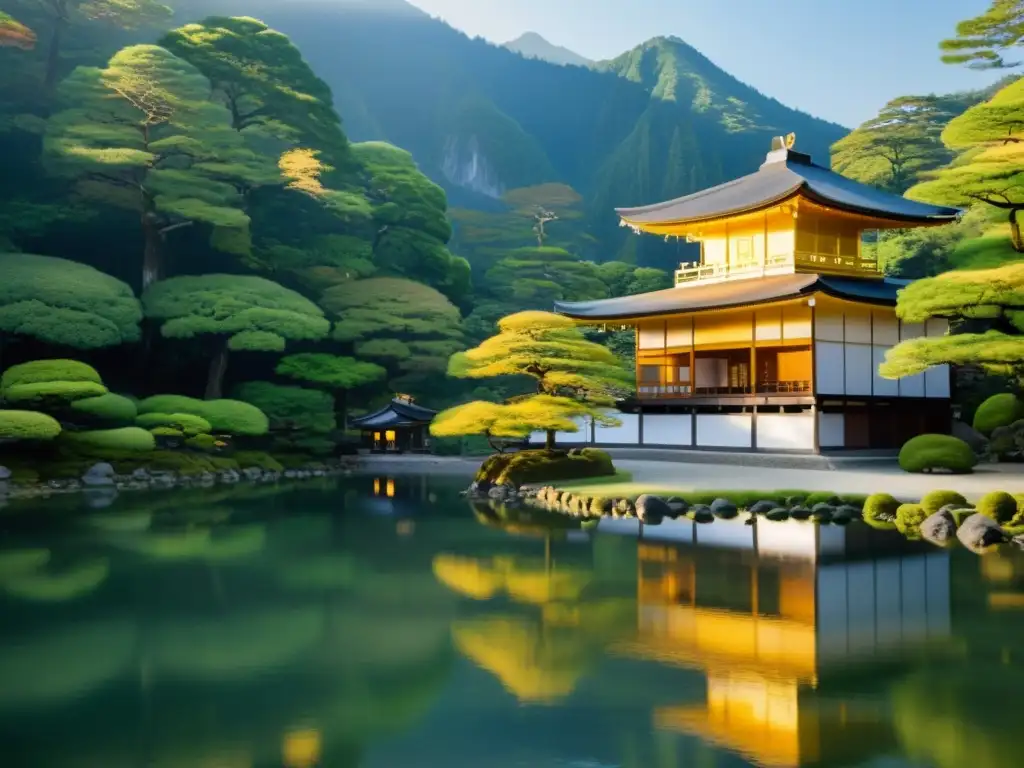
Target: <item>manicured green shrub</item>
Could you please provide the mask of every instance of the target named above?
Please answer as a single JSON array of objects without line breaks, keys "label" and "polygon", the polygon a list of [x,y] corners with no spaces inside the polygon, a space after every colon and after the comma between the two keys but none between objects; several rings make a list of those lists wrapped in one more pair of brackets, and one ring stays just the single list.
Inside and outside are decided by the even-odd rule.
[{"label": "manicured green shrub", "polygon": [[194,450],[211,453],[217,451],[221,446],[221,442],[214,436],[207,434],[199,434],[189,438],[185,442],[186,446]]},{"label": "manicured green shrub", "polygon": [[148,413],[139,415],[136,419],[136,425],[155,432],[157,428],[168,428],[190,437],[201,434],[208,433],[212,430],[212,426],[206,419],[192,414],[184,413],[165,414],[161,413]]},{"label": "manicured green shrub", "polygon": [[982,497],[976,505],[976,511],[1000,523],[1010,522],[1017,515],[1017,500],[1009,493],[998,491],[989,493]]},{"label": "manicured green shrub", "polygon": [[958,507],[962,507],[967,505],[967,499],[955,491],[936,490],[928,493],[923,497],[920,503],[921,505],[929,515],[934,514],[947,505],[954,505]]},{"label": "manicured green shrub", "polygon": [[904,444],[899,454],[899,465],[905,472],[920,473],[941,470],[959,474],[970,473],[977,462],[977,458],[968,444],[958,438],[949,435],[925,434],[913,438]]},{"label": "manicured green shrub", "polygon": [[0,398],[9,403],[29,402],[46,398],[73,400],[96,397],[107,394],[107,390],[97,372],[92,367],[78,361],[58,359],[34,361],[10,367],[0,378]]},{"label": "manicured green shrub", "polygon": [[271,431],[297,431],[320,435],[333,432],[336,427],[334,398],[325,391],[294,386],[283,386],[263,381],[253,381],[241,385],[234,393],[237,398],[258,408],[269,418]]},{"label": "manicured green shrub", "polygon": [[150,432],[138,427],[127,427],[118,429],[77,432],[65,432],[61,439],[73,445],[87,446],[92,449],[137,452],[147,452],[152,451],[156,448],[155,438]]},{"label": "manicured green shrub", "polygon": [[156,437],[176,438],[183,439],[185,436],[183,432],[174,428],[161,426],[152,428],[149,431]]},{"label": "manicured green shrub", "polygon": [[839,506],[842,502],[839,496],[830,492],[815,492],[809,494],[805,499],[804,504],[812,508],[816,505],[823,503],[832,506]]},{"label": "manicured green shrub", "polygon": [[272,456],[264,452],[252,451],[236,451],[232,457],[241,468],[258,468],[265,471],[278,472],[283,472],[284,468],[282,464]]},{"label": "manicured green shrub", "polygon": [[866,499],[863,509],[863,518],[866,523],[878,529],[892,529],[896,527],[895,522],[898,510],[901,505],[899,501],[889,494],[880,493],[871,495]]},{"label": "manicured green shrub", "polygon": [[74,401],[71,405],[72,409],[92,417],[108,421],[131,422],[135,420],[137,413],[137,407],[135,401],[127,397],[112,393],[108,393],[104,395]]},{"label": "manicured green shrub", "polygon": [[61,424],[48,415],[32,411],[1,410],[0,415],[0,440],[51,440],[57,437],[61,432]]},{"label": "manicured green shrub", "polygon": [[139,405],[140,414],[160,413],[165,414],[185,413],[201,417],[209,422],[213,431],[242,436],[263,436],[269,431],[269,421],[266,415],[253,405],[241,401],[225,399],[206,401],[178,395],[158,395],[143,400]]},{"label": "manicured green shrub", "polygon": [[476,476],[478,482],[521,485],[525,483],[535,483],[615,475],[615,471],[611,458],[606,452],[591,448],[568,453],[561,451],[533,450],[491,456],[482,465]]},{"label": "manicured green shrub", "polygon": [[974,429],[989,437],[996,428],[1008,426],[1024,417],[1024,406],[1013,393],[1001,393],[992,396],[985,400],[976,410],[973,421]]},{"label": "manicured green shrub", "polygon": [[906,536],[913,536],[919,534],[919,528],[922,522],[928,517],[928,513],[921,504],[902,504],[897,508],[895,524],[897,529]]}]

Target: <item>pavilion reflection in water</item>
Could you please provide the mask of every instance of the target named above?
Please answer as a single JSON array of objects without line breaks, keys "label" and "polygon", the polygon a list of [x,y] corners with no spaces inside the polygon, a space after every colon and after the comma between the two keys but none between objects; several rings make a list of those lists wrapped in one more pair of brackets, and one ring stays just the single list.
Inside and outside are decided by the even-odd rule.
[{"label": "pavilion reflection in water", "polygon": [[[565,537],[553,555],[549,535],[525,572],[500,558],[435,558],[435,576],[450,588],[471,598],[489,618],[474,619],[492,630],[472,644],[463,622],[453,627],[456,647],[478,666],[496,676],[520,704],[562,703],[578,692],[592,662],[595,642],[612,657],[702,673],[706,683],[692,695],[652,697],[652,725],[664,736],[684,734],[764,768],[786,768],[852,764],[900,748],[884,692],[863,690],[866,682],[883,690],[921,656],[944,652],[951,644],[950,553],[862,526],[834,527],[805,524],[719,521],[707,526],[679,520],[652,527],[630,519],[600,521],[589,566],[579,562],[580,550]],[[630,609],[615,612],[614,626],[567,627],[551,609],[570,608],[578,616],[595,610],[609,593],[597,585],[616,583],[619,596],[625,567],[633,569]],[[602,541],[634,539],[630,566],[619,556],[614,563],[602,563]],[[508,599],[522,609],[529,604],[543,608],[534,619],[513,619]],[[520,635],[524,626],[537,627],[529,639]],[[570,572],[573,589],[565,589]]]},{"label": "pavilion reflection in water", "polygon": [[713,525],[671,524],[643,530],[638,545],[638,610],[636,639],[613,646],[613,653],[704,671],[707,681],[705,702],[658,708],[653,714],[656,728],[689,734],[736,753],[758,766],[787,767],[840,764],[867,759],[895,741],[889,717],[877,701],[848,695],[862,672],[876,678],[888,667],[926,648],[946,645],[951,635],[949,554],[878,533],[864,526],[845,528],[782,524],[747,526],[740,521],[718,521]]}]

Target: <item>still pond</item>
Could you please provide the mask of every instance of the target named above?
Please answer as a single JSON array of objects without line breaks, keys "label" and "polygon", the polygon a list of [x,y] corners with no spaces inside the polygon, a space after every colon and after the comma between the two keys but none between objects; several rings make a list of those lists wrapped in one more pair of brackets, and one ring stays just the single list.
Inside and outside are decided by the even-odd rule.
[{"label": "still pond", "polygon": [[1024,764],[1019,732],[1024,696],[1024,555],[1009,551],[981,558],[959,549],[943,550],[857,525],[842,529],[795,523],[668,523],[639,532],[637,521],[613,520],[587,531],[572,521],[471,504],[459,497],[464,477],[356,477],[285,487],[245,487],[110,499],[64,498],[0,512],[0,740],[5,768],[692,768],[835,766],[882,768],[1010,768]]}]

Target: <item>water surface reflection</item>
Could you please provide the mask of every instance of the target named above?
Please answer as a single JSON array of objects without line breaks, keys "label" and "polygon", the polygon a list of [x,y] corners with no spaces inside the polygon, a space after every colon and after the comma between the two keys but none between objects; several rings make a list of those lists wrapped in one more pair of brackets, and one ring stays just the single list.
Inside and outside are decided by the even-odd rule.
[{"label": "water surface reflection", "polygon": [[1024,557],[1009,550],[982,559],[959,550],[939,550],[860,526],[822,529],[810,524],[672,523],[642,530],[636,520],[606,521],[595,527],[537,511],[468,504],[457,495],[460,478],[365,477],[274,490],[263,488],[123,499],[92,515],[67,500],[4,518],[0,557],[0,727],[6,765],[32,767],[199,766],[205,768],[459,766],[644,766],[864,766],[884,757],[890,766],[1004,768],[1017,765],[1015,701],[1024,682],[1018,650],[1024,603]]}]

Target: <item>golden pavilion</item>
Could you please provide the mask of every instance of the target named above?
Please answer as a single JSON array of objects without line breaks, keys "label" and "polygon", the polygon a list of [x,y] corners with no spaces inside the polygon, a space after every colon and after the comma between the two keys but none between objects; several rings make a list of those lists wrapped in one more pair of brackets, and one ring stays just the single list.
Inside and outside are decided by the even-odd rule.
[{"label": "golden pavilion", "polygon": [[944,365],[897,381],[881,378],[876,371],[888,350],[903,340],[947,333],[945,321],[931,320],[924,324],[902,323],[895,314],[897,292],[908,283],[882,276],[869,243],[880,230],[942,225],[955,221],[961,211],[905,199],[847,179],[794,150],[794,136],[774,139],[773,149],[755,173],[673,201],[617,210],[622,225],[636,231],[700,244],[699,262],[680,265],[673,288],[632,296],[555,305],[557,311],[584,324],[635,328],[637,398],[625,407],[621,426],[559,437],[560,442],[587,441],[615,445],[816,451],[834,448],[895,448],[919,433],[950,431],[950,371]]}]

